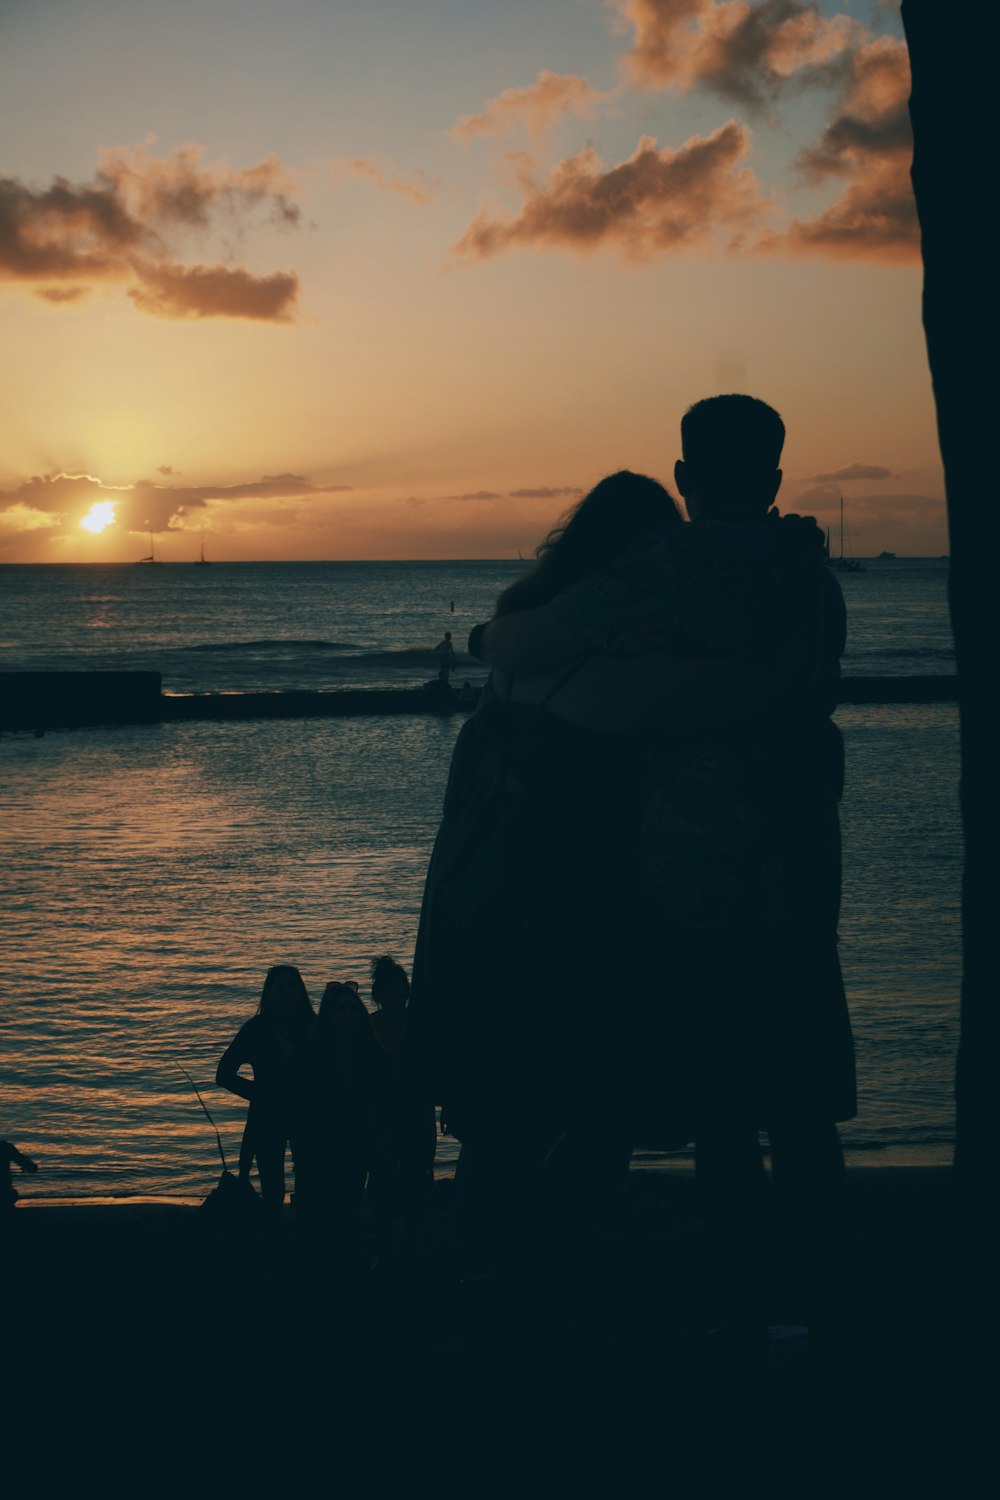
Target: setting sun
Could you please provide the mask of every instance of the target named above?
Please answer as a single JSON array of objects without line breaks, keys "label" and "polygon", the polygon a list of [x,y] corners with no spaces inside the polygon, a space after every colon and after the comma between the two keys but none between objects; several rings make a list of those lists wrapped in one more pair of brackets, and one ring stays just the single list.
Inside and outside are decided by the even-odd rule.
[{"label": "setting sun", "polygon": [[81,520],[80,524],[82,528],[94,533],[101,533],[115,521],[115,502],[101,501],[93,504],[88,512]]}]

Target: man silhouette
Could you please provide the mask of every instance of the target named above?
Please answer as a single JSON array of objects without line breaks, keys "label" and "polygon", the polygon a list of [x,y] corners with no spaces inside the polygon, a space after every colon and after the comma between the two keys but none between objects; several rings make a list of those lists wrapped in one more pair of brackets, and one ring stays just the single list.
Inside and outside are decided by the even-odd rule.
[{"label": "man silhouette", "polygon": [[[723,1240],[745,1244],[758,1238],[762,1171],[757,1130],[768,1130],[777,1197],[787,1206],[784,1241],[792,1258],[811,1261],[815,1283],[844,1169],[836,1123],[855,1111],[853,1050],[836,949],[840,882],[838,804],[842,783],[842,747],[831,715],[844,636],[843,598],[823,559],[821,534],[814,523],[771,510],[781,482],[782,420],[772,408],[750,396],[730,395],[699,402],[684,415],[675,479],[692,524],[654,533],[606,573],[582,581],[544,607],[497,618],[471,638],[469,647],[491,666],[516,674],[551,671],[588,653],[662,651],[690,660],[730,659],[764,670],[769,689],[737,722],[689,736],[652,732],[648,760],[649,797],[640,841],[656,943],[668,966],[668,995],[655,996],[642,1014],[636,1095],[672,1094],[696,1141],[700,1191]],[[763,1268],[745,1254],[724,1268],[735,1302],[758,1292]]]},{"label": "man silhouette", "polygon": [[449,676],[455,665],[455,656],[451,631],[445,631],[443,639],[437,645],[434,650],[440,659],[438,674],[438,680],[447,685],[449,680]]}]

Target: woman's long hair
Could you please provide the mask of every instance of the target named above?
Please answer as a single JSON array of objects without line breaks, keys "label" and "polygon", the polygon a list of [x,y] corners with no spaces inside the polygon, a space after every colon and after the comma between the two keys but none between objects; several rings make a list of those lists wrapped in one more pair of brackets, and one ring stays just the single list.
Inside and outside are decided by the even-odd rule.
[{"label": "woman's long hair", "polygon": [[410,981],[403,966],[390,955],[383,954],[371,960],[371,996],[376,1006],[381,1006],[381,997],[389,987],[396,988],[403,997],[404,1003],[410,992]]},{"label": "woman's long hair", "polygon": [[622,469],[600,480],[560,521],[535,550],[537,561],[529,572],[506,589],[497,600],[496,614],[500,615],[543,605],[583,576],[601,569],[655,528],[683,523],[681,516],[669,492],[661,484],[647,476]]},{"label": "woman's long hair", "polygon": [[[308,1045],[317,1050],[325,1068],[329,1068],[338,1058],[348,1062],[352,1072],[356,1072],[355,1084],[365,1086],[378,1062],[379,1049],[372,1030],[369,1013],[360,996],[358,988],[353,982],[332,982],[327,984],[320,1004],[316,1029]],[[334,1011],[344,1003],[356,1012],[357,1024],[353,1031],[342,1033],[334,1021]]]},{"label": "woman's long hair", "polygon": [[276,1020],[274,997],[278,982],[283,979],[291,979],[294,985],[294,992],[286,1015],[282,1018],[285,1026],[295,1038],[305,1033],[315,1023],[316,1015],[298,968],[291,965],[277,965],[270,968],[265,979],[257,1014],[273,1024]]},{"label": "woman's long hair", "polygon": [[319,1014],[318,1035],[325,1035],[333,1030],[333,1013],[338,1005],[345,1003],[357,1012],[359,1023],[359,1030],[369,1030],[369,1014],[360,996],[358,986],[352,982],[329,982],[326,987],[320,1003]]}]

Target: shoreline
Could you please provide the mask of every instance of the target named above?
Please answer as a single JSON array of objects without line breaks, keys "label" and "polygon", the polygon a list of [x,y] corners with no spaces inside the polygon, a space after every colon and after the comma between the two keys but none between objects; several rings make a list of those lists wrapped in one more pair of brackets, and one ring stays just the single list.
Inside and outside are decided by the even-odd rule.
[{"label": "shoreline", "polygon": [[[902,1182],[909,1184],[944,1182],[951,1177],[952,1147],[890,1147],[845,1154],[849,1191],[855,1183],[863,1182],[865,1193],[878,1186],[879,1181],[891,1188]],[[203,1198],[185,1194],[149,1193],[96,1194],[92,1196],[52,1195],[31,1191],[29,1180],[14,1179],[20,1195],[15,1208],[16,1213],[58,1210],[92,1211],[111,1210],[148,1213],[160,1210],[197,1209],[216,1182],[207,1182]],[[632,1162],[629,1179],[637,1176],[694,1184],[694,1156],[683,1158],[645,1159],[640,1156]],[[452,1163],[435,1172],[435,1184],[450,1183],[455,1172]],[[286,1199],[285,1212],[290,1213],[290,1205]]]},{"label": "shoreline", "polygon": [[[15,1441],[80,1427],[85,1446],[109,1427],[134,1446],[138,1473],[179,1447],[184,1486],[192,1483],[187,1458],[203,1442],[231,1488],[234,1466],[247,1462],[255,1495],[260,1392],[292,1402],[295,1465],[306,1456],[331,1473],[331,1419],[374,1420],[372,1455],[412,1424],[412,1439],[402,1443],[407,1468],[423,1453],[442,1482],[455,1444],[471,1438],[473,1474],[485,1453],[511,1451],[537,1465],[540,1446],[565,1478],[567,1465],[589,1469],[594,1442],[605,1448],[617,1480],[607,1493],[633,1493],[621,1473],[633,1458],[680,1478],[689,1463],[700,1495],[742,1493],[756,1464],[764,1481],[845,1467],[840,1488],[848,1494],[879,1451],[896,1486],[911,1462],[920,1477],[935,1433],[947,1444],[951,1410],[986,1392],[969,1339],[981,1339],[992,1274],[966,1226],[952,1171],[927,1165],[852,1168],[834,1233],[804,1284],[798,1249],[769,1213],[769,1231],[741,1218],[714,1233],[700,1211],[691,1171],[634,1169],[612,1223],[592,1209],[554,1243],[525,1206],[506,1219],[504,1275],[472,1278],[453,1224],[451,1182],[435,1184],[416,1246],[385,1251],[364,1228],[358,1254],[307,1236],[287,1207],[275,1234],[217,1222],[177,1199],[21,1200],[4,1227]],[[52,1458],[74,1478],[81,1452],[72,1443]],[[706,1486],[706,1473],[725,1470],[726,1487]]]}]

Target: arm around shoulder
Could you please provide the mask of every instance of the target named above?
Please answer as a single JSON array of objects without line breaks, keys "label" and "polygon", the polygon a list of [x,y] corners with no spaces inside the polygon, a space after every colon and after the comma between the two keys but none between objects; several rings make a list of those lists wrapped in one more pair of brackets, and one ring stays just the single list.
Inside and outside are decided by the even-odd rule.
[{"label": "arm around shoulder", "polygon": [[587,650],[587,645],[574,630],[545,605],[496,617],[484,626],[477,626],[470,637],[469,650],[492,668],[516,675],[535,675],[572,663]]}]

